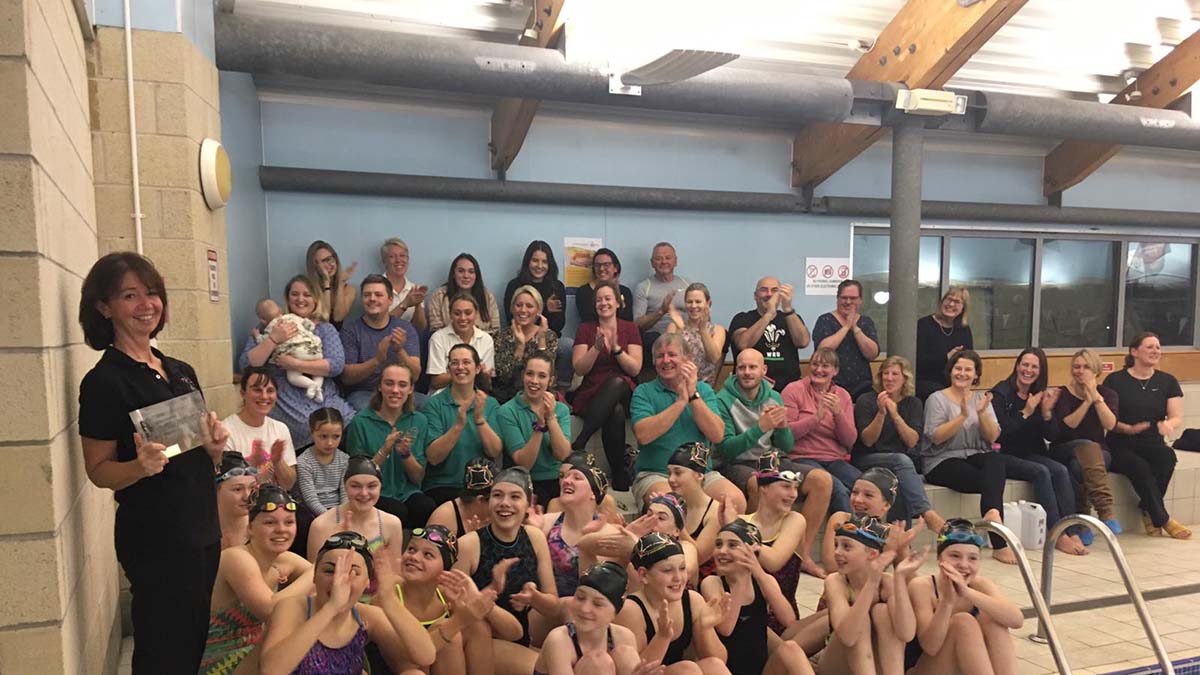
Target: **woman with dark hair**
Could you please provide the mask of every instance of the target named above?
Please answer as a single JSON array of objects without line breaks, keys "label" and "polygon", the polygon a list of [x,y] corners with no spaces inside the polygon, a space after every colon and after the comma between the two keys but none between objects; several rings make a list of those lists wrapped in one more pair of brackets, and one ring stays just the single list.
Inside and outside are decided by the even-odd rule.
[{"label": "woman with dark hair", "polygon": [[1177,431],[1183,419],[1183,394],[1178,381],[1174,376],[1157,369],[1162,353],[1160,341],[1156,333],[1144,332],[1133,337],[1122,370],[1107,377],[1103,384],[1117,394],[1119,401],[1116,426],[1108,433],[1107,438],[1113,461],[1113,470],[1129,477],[1139,497],[1146,533],[1152,535],[1166,534],[1177,539],[1188,539],[1192,534],[1182,523],[1170,517],[1163,503],[1176,463],[1175,452],[1164,442]]},{"label": "woman with dark hair", "polygon": [[[922,448],[924,474],[927,482],[963,493],[980,493],[980,513],[986,519],[1002,523],[1003,513],[1003,496],[1009,463],[1018,460],[1010,455],[993,451],[992,446],[1000,436],[1000,429],[992,404],[992,393],[972,391],[979,383],[982,372],[982,360],[976,352],[964,349],[955,353],[946,365],[946,376],[952,385],[931,395],[925,405],[924,433],[927,441]],[[1016,564],[1016,556],[999,536],[991,535],[994,559],[1009,564]]]},{"label": "woman with dark hair", "polygon": [[368,406],[356,416],[346,430],[347,452],[352,456],[368,456],[382,471],[382,487],[379,507],[398,517],[409,529],[424,526],[437,504],[420,490],[425,471],[425,450],[429,440],[427,418],[416,410],[413,388],[415,375],[407,363],[392,363],[383,368],[378,387]]},{"label": "woman with dark hair", "polygon": [[321,305],[327,309],[329,322],[340,331],[343,322],[354,305],[356,292],[353,286],[347,282],[357,267],[357,262],[353,263],[343,270],[338,255],[331,245],[321,239],[311,243],[306,253],[306,272],[310,279],[317,284],[321,297]]},{"label": "woman with dark hair", "polygon": [[285,424],[269,417],[277,402],[277,389],[266,367],[249,366],[242,371],[239,385],[242,402],[241,411],[224,418],[223,423],[230,434],[224,450],[240,453],[250,465],[259,470],[259,482],[277,484],[285,490],[291,490],[296,482],[296,456],[290,432]]},{"label": "woman with dark hair", "polygon": [[572,356],[574,371],[584,379],[575,394],[572,413],[582,417],[584,425],[572,444],[573,450],[582,451],[596,431],[601,430],[614,491],[623,491],[629,489],[630,477],[625,466],[626,422],[636,377],[640,371],[643,357],[640,333],[633,322],[617,318],[618,298],[617,283],[610,281],[598,283],[594,296],[597,319],[579,324]]},{"label": "woman with dark hair", "polygon": [[595,291],[599,284],[609,282],[615,283],[618,290],[618,299],[616,315],[620,320],[633,322],[633,297],[631,289],[619,282],[621,264],[615,252],[607,248],[599,248],[593,256],[591,265],[593,279],[588,283],[576,289],[575,300],[580,323],[597,320],[595,304]]},{"label": "woman with dark hair", "polygon": [[[289,355],[276,355],[272,378],[278,391],[277,404],[271,411],[271,416],[287,425],[294,443],[302,447],[312,441],[308,425],[309,416],[318,409],[326,407],[337,409],[348,422],[354,415],[354,409],[341,397],[335,380],[342,372],[345,362],[343,346],[336,330],[328,321],[320,295],[313,281],[307,275],[296,275],[289,280],[285,287],[286,311],[315,323],[314,333],[321,339],[322,360],[301,360]],[[271,357],[275,347],[293,337],[296,331],[295,324],[277,323],[260,343],[254,335],[249,336],[242,349],[238,362],[239,370],[250,366],[264,366]],[[307,375],[324,377],[320,399],[309,398],[305,389],[291,384],[286,375],[287,370],[300,371]]]},{"label": "woman with dark hair", "polygon": [[117,557],[131,583],[133,628],[138,636],[133,655],[133,674],[196,673],[204,650],[212,591],[220,559],[220,532],[213,478],[229,435],[214,413],[206,413],[199,422],[203,442],[168,459],[166,447],[137,433],[128,413],[200,390],[196,373],[188,363],[168,357],[150,344],[166,323],[168,303],[164,281],[150,260],[132,252],[106,254],[92,266],[82,286],[78,317],[87,345],[104,353],[80,384],[79,428],[86,474],[95,486],[113,490],[118,504],[114,537]]},{"label": "woman with dark hair", "polygon": [[[1067,467],[1048,456],[1046,447],[1047,425],[1060,392],[1058,387],[1047,389],[1048,368],[1044,350],[1030,346],[1019,354],[1009,377],[995,385],[991,391],[993,408],[1001,430],[998,440],[1002,453],[1009,457],[1006,476],[1031,482],[1036,500],[1046,511],[1047,531],[1063,517],[1075,513],[1075,493]],[[1074,555],[1086,555],[1088,551],[1079,537],[1079,528],[1075,527],[1063,534],[1056,543],[1058,550]]]},{"label": "woman with dark hair", "polygon": [[464,470],[470,460],[481,457],[499,458],[502,452],[502,439],[497,435],[499,402],[477,386],[477,377],[483,364],[477,351],[470,344],[459,343],[448,351],[447,365],[451,380],[449,385],[428,399],[422,412],[428,420],[430,441],[426,449],[426,471],[422,485],[424,492],[438,504],[454,499],[463,488]]},{"label": "woman with dark hair", "polygon": [[449,269],[447,281],[430,295],[427,304],[428,330],[437,331],[451,323],[450,303],[453,298],[464,293],[474,297],[477,307],[476,326],[489,333],[493,333],[501,328],[501,317],[494,295],[486,288],[478,262],[473,255],[464,252],[459,254],[453,261]]},{"label": "woman with dark hair", "polygon": [[545,241],[535,240],[529,244],[525,252],[517,276],[509,281],[505,289],[503,305],[508,323],[512,321],[512,304],[515,292],[522,286],[533,286],[540,294],[544,301],[543,313],[548,322],[548,327],[561,337],[565,322],[565,287],[559,279],[559,270],[551,248]]},{"label": "woman with dark hair", "polygon": [[933,393],[949,385],[945,378],[946,361],[954,352],[964,349],[973,349],[973,335],[968,323],[969,292],[964,287],[951,287],[942,297],[937,311],[918,320],[917,326],[916,379],[916,395],[923,402]]}]

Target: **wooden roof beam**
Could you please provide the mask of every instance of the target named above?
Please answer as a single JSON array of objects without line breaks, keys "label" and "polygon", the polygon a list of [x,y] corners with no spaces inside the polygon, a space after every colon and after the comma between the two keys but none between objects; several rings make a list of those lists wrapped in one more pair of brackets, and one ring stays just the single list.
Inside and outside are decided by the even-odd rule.
[{"label": "wooden roof beam", "polygon": [[[873,48],[863,55],[846,76],[851,79],[874,81],[902,82],[910,88],[940,88],[1018,11],[1026,4],[1027,0],[983,0],[965,8],[952,0],[909,0],[878,36]],[[874,143],[884,133],[881,127],[831,123],[819,123],[803,128],[793,143],[792,185],[796,187],[812,187],[822,182]]]},{"label": "wooden roof beam", "polygon": [[[1186,93],[1200,78],[1200,30],[1181,42],[1160,60],[1144,72],[1111,101],[1111,105],[1126,105],[1150,108],[1165,108]],[[1056,146],[1044,159],[1043,188],[1045,196],[1051,197],[1079,183],[1119,152],[1121,145],[1069,139]],[[1140,97],[1130,96],[1135,91],[1140,93]]]},{"label": "wooden roof beam", "polygon": [[[495,106],[491,120],[491,140],[489,147],[492,154],[492,169],[504,174],[514,161],[522,146],[540,104],[538,99],[502,98]],[[561,32],[560,19],[565,0],[535,0],[531,13],[520,41],[521,45],[548,48]]]}]

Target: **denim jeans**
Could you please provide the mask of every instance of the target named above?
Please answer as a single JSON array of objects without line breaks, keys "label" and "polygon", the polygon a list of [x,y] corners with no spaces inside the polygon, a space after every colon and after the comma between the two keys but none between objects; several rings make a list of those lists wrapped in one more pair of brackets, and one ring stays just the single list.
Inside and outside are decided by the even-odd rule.
[{"label": "denim jeans", "polygon": [[889,468],[897,477],[899,482],[899,494],[890,516],[894,515],[898,519],[907,519],[911,517],[919,517],[932,508],[924,487],[924,479],[918,474],[910,457],[900,452],[877,452],[858,456],[853,459],[855,466],[863,470],[875,467]]},{"label": "denim jeans", "polygon": [[830,506],[830,512],[842,511],[847,513],[851,512],[849,495],[854,483],[862,472],[851,464],[843,460],[823,461],[808,459],[792,459],[795,463],[824,469],[833,476]]},{"label": "denim jeans", "polygon": [[1046,456],[1034,453],[1024,457],[1008,456],[1006,473],[1008,478],[1029,481],[1034,489],[1035,501],[1041,505],[1046,513],[1048,530],[1064,516],[1073,514],[1075,510],[1075,496],[1070,473],[1065,465]]}]

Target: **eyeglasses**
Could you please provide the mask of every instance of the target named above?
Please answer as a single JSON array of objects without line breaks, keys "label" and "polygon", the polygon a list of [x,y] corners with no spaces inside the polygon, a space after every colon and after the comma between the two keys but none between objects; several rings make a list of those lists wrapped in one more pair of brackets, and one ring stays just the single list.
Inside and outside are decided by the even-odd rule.
[{"label": "eyeglasses", "polygon": [[320,264],[324,264],[337,261],[333,256],[327,256],[316,261]]},{"label": "eyeglasses", "polygon": [[602,261],[598,262],[593,262],[594,267],[599,268],[610,268],[615,267],[615,263],[608,261]]},{"label": "eyeglasses", "polygon": [[836,298],[840,301],[856,301],[861,299],[861,296],[839,296]]},{"label": "eyeglasses", "polygon": [[258,473],[257,468],[251,467],[235,467],[223,473],[216,476],[214,481],[218,484],[230,479],[247,476],[253,477],[257,477]]}]

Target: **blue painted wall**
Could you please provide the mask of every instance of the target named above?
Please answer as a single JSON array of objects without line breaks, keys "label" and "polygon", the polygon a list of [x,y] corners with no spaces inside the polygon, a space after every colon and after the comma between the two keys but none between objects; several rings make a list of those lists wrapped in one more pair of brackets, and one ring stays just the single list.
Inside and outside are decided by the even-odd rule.
[{"label": "blue painted wall", "polygon": [[[211,60],[215,62],[213,0],[146,0],[145,0],[130,0],[130,16],[132,28],[165,32],[182,32]],[[124,0],[95,0],[94,20],[97,25],[124,27]]]},{"label": "blue painted wall", "polygon": [[[714,317],[721,322],[751,305],[752,285],[759,275],[770,272],[798,285],[804,256],[849,256],[851,220],[820,217],[649,211],[273,193],[265,195],[266,233],[270,292],[280,296],[284,280],[303,269],[303,254],[309,242],[318,237],[332,242],[345,262],[358,260],[361,272],[379,269],[377,244],[390,235],[407,239],[413,251],[412,278],[433,285],[443,282],[450,259],[464,249],[477,255],[489,286],[498,293],[513,275],[528,241],[547,239],[559,252],[563,236],[599,236],[621,256],[628,286],[648,274],[649,247],[658,240],[671,240],[679,247],[681,275],[710,284],[714,298]],[[776,192],[787,192],[792,133],[784,129],[737,129],[725,124],[703,124],[546,107],[539,114],[509,177],[520,180]],[[487,149],[490,111],[482,107],[415,100],[396,104],[270,94],[263,96],[260,116],[223,106],[224,128],[261,129],[262,157],[272,165],[490,178]],[[994,145],[965,153],[931,141],[925,166],[923,195],[928,199],[1041,204],[1041,155],[996,149]],[[1117,159],[1067,195],[1068,205],[1200,211],[1190,175],[1178,166]],[[890,148],[886,140],[873,146],[823,185],[817,193],[887,198],[890,184]],[[259,296],[262,270],[240,265],[230,269],[235,297]],[[230,243],[261,251],[261,234],[241,227],[242,213],[229,213]],[[833,305],[829,296],[799,297],[797,307],[809,322]]]},{"label": "blue painted wall", "polygon": [[222,141],[230,158],[233,175],[233,187],[229,202],[225,208],[232,336],[244,336],[256,322],[252,306],[259,299],[269,292],[269,267],[266,201],[258,181],[257,172],[263,157],[260,108],[258,96],[252,77],[243,73],[219,72],[220,106],[222,117]]}]

